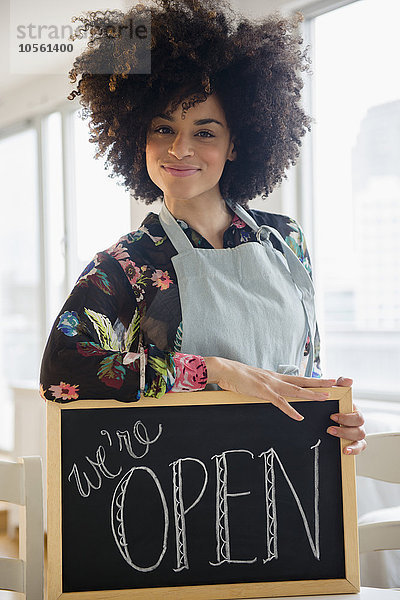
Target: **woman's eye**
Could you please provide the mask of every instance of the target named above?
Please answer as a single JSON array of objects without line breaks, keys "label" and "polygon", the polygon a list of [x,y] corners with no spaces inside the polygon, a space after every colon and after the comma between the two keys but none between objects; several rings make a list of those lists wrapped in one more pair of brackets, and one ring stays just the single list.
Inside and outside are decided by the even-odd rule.
[{"label": "woman's eye", "polygon": [[[199,133],[199,134],[204,133],[208,134],[210,137],[215,137],[214,134],[209,133],[211,132],[206,131],[202,131],[200,132]],[[199,136],[202,137],[204,136]]]},{"label": "woman's eye", "polygon": [[169,129],[169,128],[165,126],[162,126],[157,128],[153,131],[158,132],[160,132],[160,130],[165,129]]},{"label": "woman's eye", "polygon": [[[198,135],[200,137],[216,137],[211,132],[204,130],[202,130],[195,135]],[[169,127],[167,126],[160,126],[154,130],[155,132],[164,133],[160,130],[166,130],[171,131]],[[199,134],[207,134],[204,136]]]}]

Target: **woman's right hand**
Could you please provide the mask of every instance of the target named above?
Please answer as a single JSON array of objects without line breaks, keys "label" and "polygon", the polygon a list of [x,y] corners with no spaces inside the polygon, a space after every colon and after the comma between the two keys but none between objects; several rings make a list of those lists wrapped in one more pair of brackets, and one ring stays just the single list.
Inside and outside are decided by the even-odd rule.
[{"label": "woman's right hand", "polygon": [[224,390],[231,391],[256,397],[270,402],[290,417],[298,421],[303,420],[303,416],[292,407],[282,395],[311,400],[324,400],[329,397],[329,393],[316,392],[303,388],[316,387],[331,387],[336,384],[336,379],[324,379],[281,374],[272,371],[250,366],[240,362],[220,357],[204,357],[207,369],[208,383],[216,383]]}]

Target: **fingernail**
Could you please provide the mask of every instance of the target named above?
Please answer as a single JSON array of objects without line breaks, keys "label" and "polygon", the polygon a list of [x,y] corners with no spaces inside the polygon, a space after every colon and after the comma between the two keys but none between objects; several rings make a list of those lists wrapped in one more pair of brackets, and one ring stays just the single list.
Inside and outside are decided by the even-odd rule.
[{"label": "fingernail", "polygon": [[335,435],[337,435],[337,429],[334,427],[329,427],[327,430],[328,433]]},{"label": "fingernail", "polygon": [[304,420],[304,416],[300,415],[298,417],[298,421],[300,421]]},{"label": "fingernail", "polygon": [[352,453],[352,449],[347,447],[347,448],[344,449],[344,453],[348,455]]},{"label": "fingernail", "polygon": [[329,417],[336,422],[338,422],[338,415],[334,414]]}]

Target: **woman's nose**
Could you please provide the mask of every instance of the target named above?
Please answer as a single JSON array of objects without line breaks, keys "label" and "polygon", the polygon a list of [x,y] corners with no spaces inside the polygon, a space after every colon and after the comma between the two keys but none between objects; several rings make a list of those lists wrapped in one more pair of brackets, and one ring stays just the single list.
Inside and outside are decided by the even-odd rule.
[{"label": "woman's nose", "polygon": [[174,139],[168,151],[179,159],[183,158],[184,156],[193,155],[194,152],[191,143],[190,139],[186,136],[182,135],[177,135]]}]

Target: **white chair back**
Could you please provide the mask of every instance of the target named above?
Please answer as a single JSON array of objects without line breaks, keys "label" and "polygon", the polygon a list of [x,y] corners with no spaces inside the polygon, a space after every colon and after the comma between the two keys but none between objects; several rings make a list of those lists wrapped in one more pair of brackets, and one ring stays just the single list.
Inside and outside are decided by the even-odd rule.
[{"label": "white chair back", "polygon": [[357,474],[379,480],[395,483],[400,483],[400,432],[385,432],[383,433],[371,433],[366,436],[367,446],[366,450],[357,456],[356,464],[357,470]]},{"label": "white chair back", "polygon": [[[367,446],[366,450],[356,457],[356,474],[374,479],[394,483],[400,483],[400,432],[385,432],[383,433],[374,433],[366,435]],[[358,523],[360,553],[384,550],[395,550],[400,549],[400,506],[396,506],[368,512],[360,517]]]},{"label": "white chair back", "polygon": [[44,544],[42,461],[40,456],[18,458],[18,462],[0,461],[0,500],[11,503],[20,505],[19,542],[19,559],[0,558],[0,589],[24,593],[27,600],[43,600],[44,594]]}]

